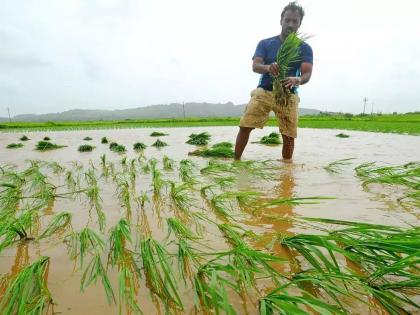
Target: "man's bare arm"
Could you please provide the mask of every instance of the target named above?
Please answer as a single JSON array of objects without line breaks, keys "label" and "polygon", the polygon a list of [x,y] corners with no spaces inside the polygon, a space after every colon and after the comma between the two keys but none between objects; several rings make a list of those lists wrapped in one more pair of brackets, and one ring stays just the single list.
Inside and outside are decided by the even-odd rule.
[{"label": "man's bare arm", "polygon": [[309,82],[310,78],[311,78],[312,70],[313,65],[310,63],[302,63],[301,66],[301,76],[299,77],[289,77],[284,80],[283,81],[283,85],[288,88],[292,88],[294,86],[298,86],[306,83]]},{"label": "man's bare arm", "polygon": [[278,75],[279,69],[279,65],[278,67],[277,63],[273,63],[269,65],[265,65],[264,62],[263,58],[259,57],[255,57],[253,60],[252,66],[252,70],[257,73],[262,74],[264,74],[268,72],[275,76]]}]

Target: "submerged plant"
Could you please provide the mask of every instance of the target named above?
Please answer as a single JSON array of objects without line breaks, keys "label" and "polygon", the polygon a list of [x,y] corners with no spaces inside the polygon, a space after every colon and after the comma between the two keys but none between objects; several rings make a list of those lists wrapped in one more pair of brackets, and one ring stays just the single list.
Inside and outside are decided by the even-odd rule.
[{"label": "submerged plant", "polygon": [[280,138],[280,134],[276,132],[273,132],[266,136],[263,136],[258,143],[262,144],[273,145],[277,145],[282,143],[282,142]]},{"label": "submerged plant", "polygon": [[18,140],[22,141],[26,141],[31,140],[25,135],[24,135]]},{"label": "submerged plant", "polygon": [[39,141],[36,145],[36,150],[40,151],[44,151],[56,149],[62,148],[67,146],[54,144],[48,141]]},{"label": "submerged plant", "polygon": [[23,147],[23,144],[21,143],[10,143],[12,144],[9,144],[5,147],[9,149],[14,149]]},{"label": "submerged plant", "polygon": [[102,137],[101,142],[103,144],[107,144],[108,143],[108,139],[106,137]]},{"label": "submerged plant", "polygon": [[49,141],[52,139],[50,137],[46,136],[42,139],[45,141]]},{"label": "submerged plant", "polygon": [[157,131],[153,132],[150,134],[150,136],[155,137],[163,136],[167,136],[168,134],[160,132],[155,132]]},{"label": "submerged plant", "polygon": [[198,150],[188,153],[191,155],[206,157],[216,157],[233,158],[234,156],[234,152],[232,148],[232,144],[228,142],[224,142],[213,145],[211,148],[207,149]]},{"label": "submerged plant", "polygon": [[340,133],[336,135],[336,137],[341,138],[346,138],[351,137],[349,135],[342,133]]},{"label": "submerged plant", "polygon": [[186,142],[187,144],[196,145],[207,145],[209,142],[211,138],[211,135],[207,132],[201,132],[203,133],[196,134],[192,133],[189,137],[190,139]]},{"label": "submerged plant", "polygon": [[78,147],[78,151],[81,152],[89,152],[93,151],[93,150],[95,147],[91,145],[81,145]]},{"label": "submerged plant", "polygon": [[133,145],[133,149],[136,151],[140,151],[145,149],[147,146],[143,143],[138,142]]},{"label": "submerged plant", "polygon": [[109,146],[110,150],[114,152],[126,152],[126,150],[125,146],[121,145],[117,144],[119,143],[112,142]]},{"label": "submerged plant", "polygon": [[89,141],[94,140],[90,137],[88,136],[86,137],[82,140]]},{"label": "submerged plant", "polygon": [[159,139],[158,139],[151,145],[158,148],[163,147],[168,145],[168,144],[164,142]]}]

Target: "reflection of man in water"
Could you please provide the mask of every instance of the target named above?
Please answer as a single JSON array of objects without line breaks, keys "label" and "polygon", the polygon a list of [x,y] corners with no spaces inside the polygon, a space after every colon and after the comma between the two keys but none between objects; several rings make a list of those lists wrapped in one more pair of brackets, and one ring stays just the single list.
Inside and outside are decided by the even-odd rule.
[{"label": "reflection of man in water", "polygon": [[240,128],[237,136],[235,150],[235,159],[239,160],[247,144],[251,131],[255,128],[263,128],[267,121],[271,110],[275,113],[279,123],[279,127],[283,140],[283,144],[282,155],[284,159],[291,159],[294,151],[294,140],[297,136],[298,107],[299,99],[297,92],[298,86],[307,83],[310,79],[312,71],[313,56],[311,47],[307,44],[303,43],[300,48],[300,57],[301,61],[294,64],[288,73],[289,77],[284,80],[283,85],[291,90],[292,95],[285,106],[277,106],[274,101],[273,94],[273,76],[277,75],[282,65],[278,65],[275,61],[277,52],[288,35],[293,32],[297,32],[301,24],[304,14],[303,8],[292,1],[282,10],[280,23],[281,27],[281,34],[273,37],[262,40],[258,44],[253,59],[252,68],[254,72],[261,74],[261,77],[258,86],[251,94],[251,98],[239,124]]}]

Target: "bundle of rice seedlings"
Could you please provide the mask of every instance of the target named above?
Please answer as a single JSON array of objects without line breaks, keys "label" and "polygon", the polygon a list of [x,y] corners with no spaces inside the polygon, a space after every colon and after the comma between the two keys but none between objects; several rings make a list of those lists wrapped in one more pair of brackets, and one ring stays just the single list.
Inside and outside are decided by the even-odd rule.
[{"label": "bundle of rice seedlings", "polygon": [[117,144],[119,143],[113,142],[111,143],[110,143],[109,147],[111,151],[116,152],[125,152],[126,150],[125,146],[121,145]]},{"label": "bundle of rice seedlings", "polygon": [[300,47],[302,44],[309,37],[304,37],[300,38],[295,32],[289,34],[282,44],[280,49],[278,50],[276,58],[276,62],[280,67],[278,75],[274,77],[273,86],[273,92],[275,101],[277,105],[282,106],[286,106],[291,95],[291,93],[289,89],[283,86],[283,81],[288,77],[288,73],[295,63],[300,62]]},{"label": "bundle of rice seedlings", "polygon": [[345,158],[347,159],[343,159],[332,162],[325,166],[324,169],[331,173],[339,173],[340,171],[340,167],[345,165],[349,165],[352,163],[349,161],[356,159],[354,158]]},{"label": "bundle of rice seedlings", "polygon": [[93,151],[93,150],[95,147],[91,145],[81,145],[78,147],[78,151],[81,152],[89,152]]},{"label": "bundle of rice seedlings", "polygon": [[49,257],[40,257],[37,261],[25,267],[9,281],[0,301],[0,313],[9,315],[16,314],[40,314],[49,313],[49,306],[52,305],[53,301],[51,294],[47,286],[47,276],[49,264]]},{"label": "bundle of rice seedlings", "polygon": [[168,144],[164,142],[159,139],[158,139],[151,145],[158,148],[163,147],[168,145]]},{"label": "bundle of rice seedlings", "polygon": [[118,146],[118,143],[114,142],[111,142],[109,145],[109,149],[111,150],[117,146]]},{"label": "bundle of rice seedlings", "polygon": [[107,144],[108,143],[108,139],[106,137],[102,137],[101,142],[103,144]]},{"label": "bundle of rice seedlings", "polygon": [[335,136],[341,138],[346,138],[351,137],[349,135],[342,133],[340,133]]},{"label": "bundle of rice seedlings", "polygon": [[39,141],[36,145],[36,150],[40,151],[44,151],[56,149],[62,148],[67,146],[54,144],[48,141]]},{"label": "bundle of rice seedlings", "polygon": [[42,139],[45,141],[49,141],[52,139],[50,137],[46,136]]},{"label": "bundle of rice seedlings", "polygon": [[133,145],[133,149],[136,151],[140,151],[145,149],[147,146],[143,143],[138,142]]},{"label": "bundle of rice seedlings", "polygon": [[14,149],[23,147],[23,144],[21,143],[10,143],[12,144],[9,144],[5,147],[9,149]]},{"label": "bundle of rice seedlings", "polygon": [[281,144],[282,142],[280,138],[280,134],[276,132],[273,132],[266,136],[264,136],[262,137],[259,142],[260,144],[275,145]]},{"label": "bundle of rice seedlings", "polygon": [[23,135],[20,139],[20,141],[26,141],[31,140],[25,135]]},{"label": "bundle of rice seedlings", "polygon": [[209,149],[198,150],[191,152],[189,152],[190,155],[206,157],[216,157],[233,158],[234,156],[234,152],[232,148],[233,146],[231,143],[227,142],[222,142],[214,145]]},{"label": "bundle of rice seedlings", "polygon": [[186,182],[179,185],[176,185],[174,182],[170,181],[170,198],[176,211],[180,211],[184,214],[188,216],[189,214],[189,208],[191,208],[194,200],[191,193],[192,187],[192,182]]},{"label": "bundle of rice seedlings", "polygon": [[166,184],[166,181],[162,179],[162,175],[158,168],[157,167],[157,160],[155,159],[151,159],[149,162],[152,173],[152,182],[153,190],[156,196],[160,196],[160,191],[162,187]]},{"label": "bundle of rice seedlings", "polygon": [[160,132],[155,132],[157,131],[153,132],[150,134],[150,136],[155,137],[163,136],[167,136],[168,134]]},{"label": "bundle of rice seedlings", "polygon": [[83,139],[83,140],[87,141],[91,141],[92,139],[92,138],[88,136]]},{"label": "bundle of rice seedlings", "polygon": [[194,162],[189,159],[184,159],[180,161],[179,175],[183,182],[189,182],[194,181],[193,178],[193,174],[195,165]]},{"label": "bundle of rice seedlings", "polygon": [[71,220],[72,216],[70,213],[66,212],[60,212],[62,213],[55,214],[51,221],[47,227],[37,238],[39,240],[44,238],[49,237],[55,233],[64,231],[70,224],[71,226]]},{"label": "bundle of rice seedlings", "polygon": [[190,139],[186,142],[187,144],[196,145],[207,145],[211,138],[211,136],[209,133],[205,132],[197,134],[192,133],[189,137]]}]

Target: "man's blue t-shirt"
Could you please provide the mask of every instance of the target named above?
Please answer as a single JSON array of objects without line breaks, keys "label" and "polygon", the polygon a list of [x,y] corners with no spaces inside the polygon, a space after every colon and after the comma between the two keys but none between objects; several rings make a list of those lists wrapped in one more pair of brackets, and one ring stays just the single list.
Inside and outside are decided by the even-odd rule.
[{"label": "man's blue t-shirt", "polygon": [[[253,58],[257,57],[261,57],[263,60],[265,65],[270,64],[276,61],[276,57],[277,53],[281,46],[282,41],[278,35],[273,37],[261,40],[258,44],[255,52]],[[300,55],[301,61],[294,64],[292,66],[287,75],[293,77],[300,76],[300,67],[302,62],[305,62],[313,64],[313,53],[312,49],[308,44],[304,42],[300,48]],[[270,73],[266,73],[261,75],[260,80],[258,86],[267,90],[272,90],[273,79]]]}]

